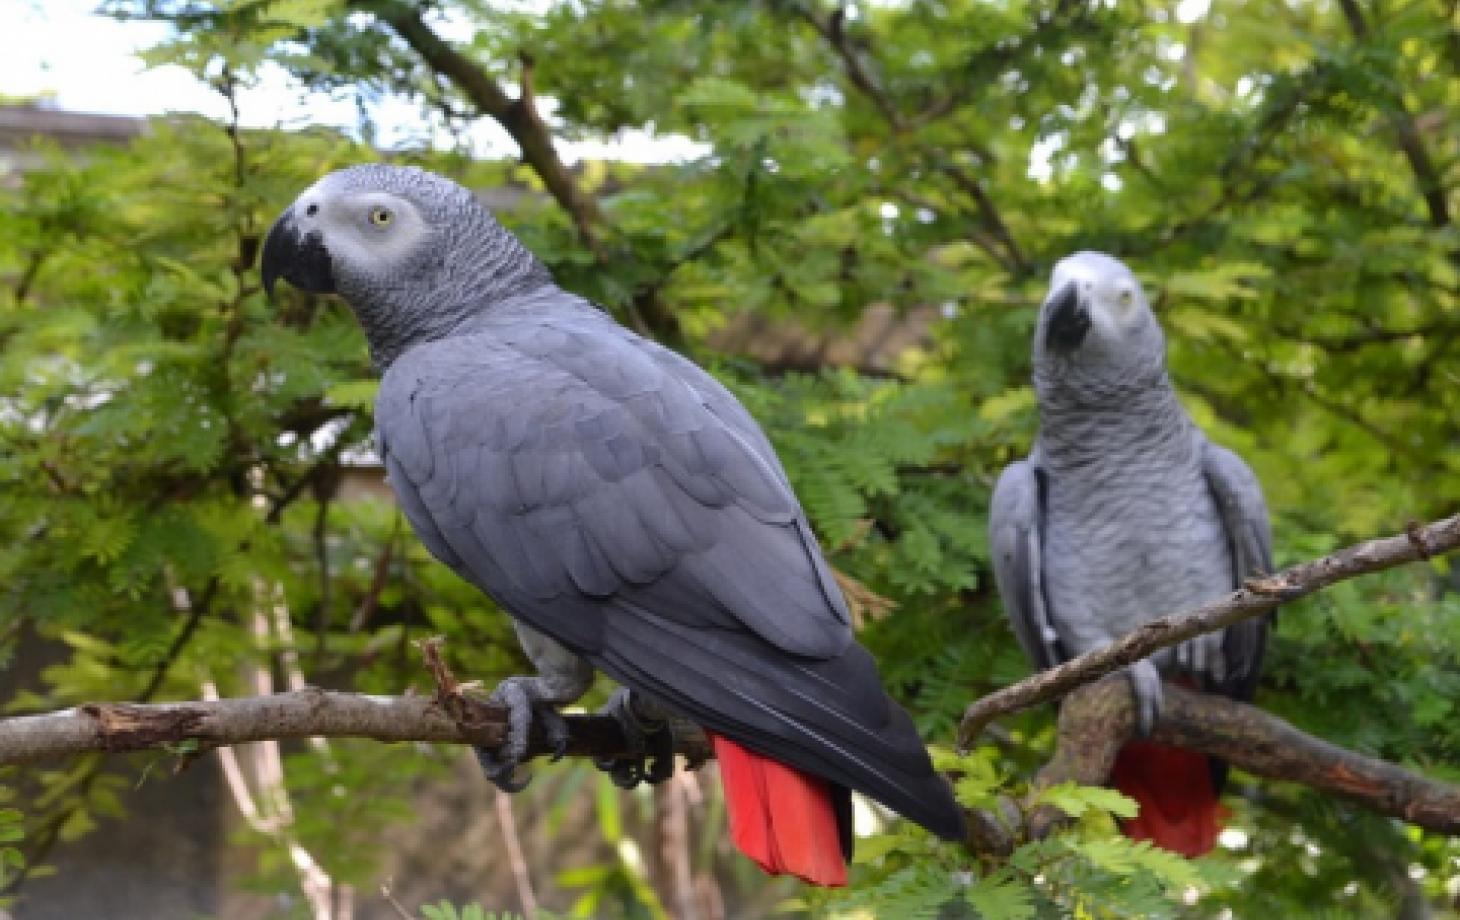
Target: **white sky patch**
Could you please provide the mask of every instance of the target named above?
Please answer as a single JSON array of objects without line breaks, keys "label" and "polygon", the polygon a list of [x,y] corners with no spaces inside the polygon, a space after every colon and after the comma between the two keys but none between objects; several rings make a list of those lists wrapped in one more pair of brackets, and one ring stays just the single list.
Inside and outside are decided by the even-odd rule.
[{"label": "white sky patch", "polygon": [[1028,177],[1039,182],[1047,182],[1053,175],[1053,162],[1055,155],[1065,146],[1066,136],[1059,132],[1040,139],[1031,147],[1027,172]]},{"label": "white sky patch", "polygon": [[1247,846],[1249,839],[1247,832],[1237,828],[1229,827],[1222,830],[1219,835],[1218,840],[1221,846],[1230,850],[1241,850]]},{"label": "white sky patch", "polygon": [[1176,19],[1183,24],[1191,24],[1204,17],[1210,9],[1211,0],[1180,0],[1176,8]]},{"label": "white sky patch", "polygon": [[[12,96],[42,96],[62,110],[119,115],[159,115],[171,112],[195,112],[217,120],[230,117],[224,98],[181,66],[146,67],[138,54],[168,38],[172,30],[164,23],[116,20],[93,12],[98,0],[0,0],[0,90]],[[360,114],[355,95],[349,91],[331,94],[303,91],[280,66],[264,65],[255,79],[236,93],[241,121],[247,127],[295,130],[310,126],[332,126],[359,138]],[[560,155],[570,164],[582,159],[612,159],[646,163],[681,162],[706,155],[711,148],[682,135],[664,135],[633,129],[609,138],[559,142]],[[375,143],[388,148],[427,144],[450,148],[457,140],[438,114],[422,112],[420,105],[399,96],[368,100],[366,107],[375,128]],[[480,118],[466,132],[465,143],[473,155],[484,158],[516,155],[516,144],[491,118]],[[474,28],[464,17],[436,17],[433,26],[450,42],[469,42]],[[552,99],[539,99],[546,119],[554,125]],[[531,0],[514,5],[529,12],[544,6]]]},{"label": "white sky patch", "polygon": [[165,25],[145,22],[121,22],[92,14],[93,0],[0,0],[5,28],[0,29],[0,86],[9,95],[51,95],[60,108],[110,114],[154,114],[169,110],[202,111],[217,118],[225,112],[222,98],[179,67],[163,68],[146,73],[135,52],[164,40],[170,32]]},{"label": "white sky patch", "polygon": [[872,836],[880,832],[885,827],[886,822],[873,807],[870,802],[860,795],[852,795],[853,831],[856,837],[863,838]]}]

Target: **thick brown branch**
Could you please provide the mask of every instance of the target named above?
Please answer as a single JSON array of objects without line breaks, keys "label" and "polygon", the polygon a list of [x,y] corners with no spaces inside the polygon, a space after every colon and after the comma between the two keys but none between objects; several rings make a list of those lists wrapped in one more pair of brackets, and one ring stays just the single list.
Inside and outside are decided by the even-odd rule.
[{"label": "thick brown branch", "polygon": [[[1315,789],[1347,797],[1379,813],[1444,834],[1460,834],[1460,788],[1416,774],[1392,763],[1354,752],[1308,734],[1257,707],[1221,697],[1167,685],[1164,689],[1163,711],[1152,737],[1159,742],[1216,756],[1255,776],[1301,783]],[[1125,682],[1117,679],[1109,693],[1122,701],[1127,720],[1133,721],[1131,695]]]},{"label": "thick brown branch", "polygon": [[1312,561],[1293,566],[1273,576],[1251,579],[1238,591],[1192,610],[1155,619],[1109,645],[1032,676],[972,703],[964,714],[959,734],[960,746],[966,747],[998,716],[1063,696],[1073,689],[1140,660],[1162,649],[1270,611],[1285,602],[1299,598],[1340,581],[1453,551],[1460,546],[1460,515],[1454,515],[1395,536],[1361,543]]},{"label": "thick brown branch", "polygon": [[[0,719],[0,765],[21,764],[91,752],[117,753],[198,745],[203,749],[273,739],[299,739],[311,737],[362,738],[388,742],[442,742],[494,747],[502,742],[506,729],[506,712],[481,701],[460,697],[471,720],[467,729],[430,696],[383,697],[313,689],[264,696],[213,701],[158,704],[98,703],[52,713]],[[568,754],[599,757],[629,754],[620,724],[609,716],[567,715],[570,734]],[[710,756],[703,734],[676,730],[676,750],[693,760]],[[534,735],[528,753],[535,757],[547,752],[546,740]]]},{"label": "thick brown branch", "polygon": [[[1164,708],[1152,734],[1152,741],[1215,756],[1254,776],[1302,784],[1349,799],[1372,810],[1444,835],[1460,832],[1460,788],[1416,774],[1397,765],[1350,751],[1308,734],[1255,706],[1169,684],[1164,686]],[[1103,785],[1109,778],[1119,748],[1134,735],[1135,713],[1128,681],[1114,675],[1076,690],[1061,706],[1055,754],[1034,780],[1034,789],[1069,781],[1087,785]],[[970,824],[978,833],[970,843],[977,852],[997,854],[1010,852],[1019,840],[1045,836],[1064,819],[1052,807],[1020,808],[1009,802],[1002,822],[980,815]],[[1007,817],[1024,813],[1023,823]]]}]

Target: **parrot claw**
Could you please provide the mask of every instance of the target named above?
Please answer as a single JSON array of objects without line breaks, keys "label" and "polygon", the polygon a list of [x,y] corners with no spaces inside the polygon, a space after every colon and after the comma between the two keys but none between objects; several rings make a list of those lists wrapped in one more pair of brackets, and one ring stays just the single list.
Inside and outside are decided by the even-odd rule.
[{"label": "parrot claw", "polygon": [[1142,660],[1127,669],[1136,707],[1136,730],[1138,737],[1145,738],[1149,736],[1159,717],[1162,703],[1162,690],[1161,677],[1154,664],[1149,660]]},{"label": "parrot claw", "polygon": [[566,721],[560,713],[554,708],[545,705],[537,707],[535,711],[544,732],[550,754],[550,762],[560,761],[567,754],[570,737],[569,729]]},{"label": "parrot claw", "polygon": [[622,726],[627,742],[627,752],[624,756],[595,758],[595,765],[609,774],[616,787],[631,789],[643,782],[655,785],[670,778],[674,771],[674,738],[668,719],[657,713],[647,713],[642,699],[633,697],[628,689],[620,687],[598,713],[612,717]]},{"label": "parrot claw", "polygon": [[512,793],[521,791],[529,785],[532,775],[525,773],[517,779],[517,770],[527,755],[534,716],[542,727],[553,761],[559,760],[566,754],[569,736],[566,721],[547,700],[539,677],[516,676],[503,680],[489,698],[489,703],[507,710],[507,726],[506,737],[497,749],[474,748],[478,761],[488,779],[502,791]]},{"label": "parrot claw", "polygon": [[519,765],[516,761],[499,757],[496,751],[488,748],[474,747],[473,750],[484,773],[490,782],[500,790],[509,794],[523,791],[531,783],[531,774],[524,774],[519,780],[516,775]]}]

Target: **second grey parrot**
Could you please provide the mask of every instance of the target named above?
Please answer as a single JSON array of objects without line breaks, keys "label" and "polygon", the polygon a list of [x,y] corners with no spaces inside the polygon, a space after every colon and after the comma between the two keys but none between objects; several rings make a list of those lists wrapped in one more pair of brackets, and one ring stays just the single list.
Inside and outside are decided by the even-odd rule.
[{"label": "second grey parrot", "polygon": [[377,440],[394,490],[416,533],[433,554],[512,613],[525,649],[540,673],[504,680],[494,695],[511,713],[511,733],[501,756],[481,752],[490,775],[508,789],[533,715],[561,733],[554,709],[584,694],[597,667],[640,695],[648,708],[624,700],[616,710],[630,729],[643,714],[666,707],[711,731],[725,783],[733,840],[769,871],[792,873],[821,884],[844,884],[851,843],[850,789],[860,790],[945,837],[962,837],[963,817],[906,714],[883,691],[872,657],[853,639],[846,603],[767,437],[732,393],[694,363],[621,327],[594,305],[556,286],[548,272],[465,188],[418,169],[371,165],[333,172],[302,193],[271,230],[262,253],[266,287],[282,276],[303,289],[341,294],[358,316],[383,377],[376,407]]},{"label": "second grey parrot", "polygon": [[[1137,280],[1120,261],[1099,252],[1080,252],[1058,262],[1036,326],[1032,359],[1041,426],[1030,456],[1005,468],[993,494],[990,527],[995,578],[1016,635],[1035,667],[1042,669],[1108,644],[1155,617],[1192,607],[1232,591],[1249,575],[1271,570],[1271,542],[1266,504],[1255,476],[1240,456],[1209,441],[1183,410],[1166,372],[1164,336]],[[1224,768],[1197,755],[1141,743],[1123,750],[1113,778],[1143,809],[1126,831],[1191,856],[1210,849],[1217,833],[1216,806]],[[1162,674],[1240,699],[1251,699],[1258,677],[1270,621],[1253,619],[1160,652],[1128,669],[1142,735],[1148,734],[1161,710]]]}]

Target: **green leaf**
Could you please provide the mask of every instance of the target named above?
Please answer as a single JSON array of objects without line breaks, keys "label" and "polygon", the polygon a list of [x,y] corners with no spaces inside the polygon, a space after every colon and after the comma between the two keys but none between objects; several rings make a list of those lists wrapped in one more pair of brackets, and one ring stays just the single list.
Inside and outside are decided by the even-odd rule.
[{"label": "green leaf", "polygon": [[1118,818],[1134,818],[1140,809],[1135,801],[1113,789],[1078,785],[1073,782],[1065,782],[1040,789],[1034,799],[1035,804],[1049,805],[1059,809],[1071,817],[1078,819],[1092,810],[1106,812]]},{"label": "green leaf", "polygon": [[965,891],[965,899],[982,920],[1030,920],[1036,916],[1033,894],[1027,885],[1016,880],[1005,871],[995,875],[975,879]]}]

